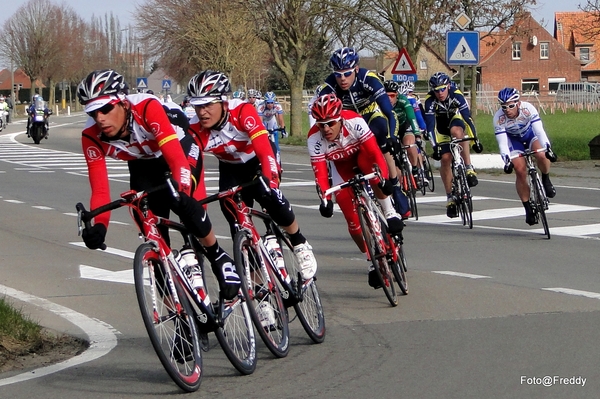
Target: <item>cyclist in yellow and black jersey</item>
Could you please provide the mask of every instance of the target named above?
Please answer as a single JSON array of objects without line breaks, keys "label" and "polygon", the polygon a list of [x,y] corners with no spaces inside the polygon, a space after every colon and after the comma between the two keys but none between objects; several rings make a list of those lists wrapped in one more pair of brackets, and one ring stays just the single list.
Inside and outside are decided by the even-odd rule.
[{"label": "cyclist in yellow and black jersey", "polygon": [[[452,158],[449,143],[452,137],[457,138],[472,137],[476,138],[476,132],[469,108],[463,93],[452,84],[449,76],[442,72],[436,72],[429,80],[430,90],[427,95],[424,103],[426,130],[432,141],[434,148],[433,158],[441,161],[440,173],[447,195],[447,216],[453,218],[458,216],[458,211],[452,193],[452,172],[451,168]],[[479,183],[471,162],[469,142],[461,142],[462,150],[461,154],[467,169],[467,180],[470,187],[474,187]],[[477,139],[472,148],[477,152],[482,152],[482,147]]]}]

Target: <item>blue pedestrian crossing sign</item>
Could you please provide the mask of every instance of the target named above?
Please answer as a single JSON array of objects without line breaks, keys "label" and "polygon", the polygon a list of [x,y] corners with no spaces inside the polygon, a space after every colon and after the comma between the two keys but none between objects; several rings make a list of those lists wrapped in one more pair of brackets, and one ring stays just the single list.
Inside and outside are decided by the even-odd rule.
[{"label": "blue pedestrian crossing sign", "polygon": [[146,77],[138,77],[137,80],[137,89],[147,89],[148,87],[148,81]]},{"label": "blue pedestrian crossing sign", "polygon": [[446,34],[446,62],[450,65],[479,65],[479,32],[475,31],[448,31]]},{"label": "blue pedestrian crossing sign", "polygon": [[171,80],[169,79],[163,79],[162,82],[162,89],[165,90],[169,90],[171,87]]}]

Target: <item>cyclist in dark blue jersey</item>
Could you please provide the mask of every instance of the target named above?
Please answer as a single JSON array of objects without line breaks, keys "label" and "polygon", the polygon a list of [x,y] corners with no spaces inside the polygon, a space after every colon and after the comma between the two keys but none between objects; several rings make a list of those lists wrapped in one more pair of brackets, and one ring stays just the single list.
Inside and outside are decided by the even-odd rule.
[{"label": "cyclist in dark blue jersey", "polygon": [[[326,78],[325,83],[320,92],[321,96],[326,94],[333,93],[342,101],[343,109],[352,110],[360,114],[376,137],[379,146],[386,160],[388,166],[390,179],[395,186],[394,193],[395,204],[407,203],[398,184],[398,174],[391,153],[397,142],[396,134],[397,124],[396,116],[382,81],[375,72],[359,67],[359,56],[353,47],[343,47],[333,52],[329,63],[334,72]],[[397,207],[398,211],[406,218],[407,214]]]}]

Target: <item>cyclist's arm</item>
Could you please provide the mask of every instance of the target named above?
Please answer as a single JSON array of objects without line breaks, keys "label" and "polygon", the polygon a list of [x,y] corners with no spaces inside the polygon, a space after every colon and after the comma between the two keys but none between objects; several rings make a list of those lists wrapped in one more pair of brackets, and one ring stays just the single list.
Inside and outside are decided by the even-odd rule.
[{"label": "cyclist's arm", "polygon": [[[307,145],[311,164],[315,177],[316,182],[317,184],[323,192],[330,188],[327,162],[325,156],[325,151],[327,143],[325,139],[321,135],[317,126],[310,127],[307,137]],[[327,200],[331,200],[331,195],[328,195]]]},{"label": "cyclist's arm", "polygon": [[[100,146],[99,139],[96,139],[98,131],[94,126],[83,131],[82,139],[82,148],[88,170],[88,176],[91,190],[90,205],[90,209],[94,209],[110,202],[110,189],[105,157],[105,150]],[[110,219],[110,212],[105,212],[95,217],[95,224],[100,223],[107,227]]]},{"label": "cyclist's arm", "polygon": [[146,125],[145,128],[155,136],[159,148],[171,171],[173,177],[179,185],[179,190],[190,195],[192,185],[190,168],[178,137],[162,105],[158,100],[150,99],[145,109],[144,120]]},{"label": "cyclist's arm", "polygon": [[426,125],[423,116],[424,110],[422,113],[422,106],[420,103],[416,98],[409,98],[410,101],[413,107],[414,112],[416,120],[420,130],[426,130]]},{"label": "cyclist's arm", "polygon": [[279,129],[280,128],[285,128],[285,124],[283,115],[284,113],[283,109],[280,104],[276,104],[277,111],[276,115]]},{"label": "cyclist's arm", "polygon": [[240,125],[244,129],[248,129],[246,133],[251,140],[253,149],[261,165],[261,172],[270,181],[272,189],[279,187],[279,174],[278,165],[268,137],[268,132],[258,116],[256,109],[252,106],[247,106],[243,105],[240,111],[239,117]]},{"label": "cyclist's arm", "polygon": [[426,97],[424,108],[425,110],[424,118],[426,126],[426,130],[430,138],[432,145],[436,146],[435,126],[436,122],[435,117],[434,102],[433,95]]},{"label": "cyclist's arm", "polygon": [[477,137],[475,126],[473,120],[471,116],[469,107],[464,96],[461,92],[457,90],[454,94],[459,103],[459,111],[463,119],[468,125],[471,130],[473,137]]},{"label": "cyclist's arm", "polygon": [[551,145],[550,144],[548,137],[544,129],[543,124],[538,113],[536,108],[528,103],[526,103],[525,106],[531,115],[530,118],[531,127],[534,133],[538,139],[543,148],[547,145]]},{"label": "cyclist's arm", "polygon": [[504,117],[502,111],[500,110],[494,116],[493,120],[495,135],[498,145],[501,157],[504,161],[507,156],[510,156],[510,152],[508,144],[508,138],[505,127],[501,123],[500,125],[499,118]]}]

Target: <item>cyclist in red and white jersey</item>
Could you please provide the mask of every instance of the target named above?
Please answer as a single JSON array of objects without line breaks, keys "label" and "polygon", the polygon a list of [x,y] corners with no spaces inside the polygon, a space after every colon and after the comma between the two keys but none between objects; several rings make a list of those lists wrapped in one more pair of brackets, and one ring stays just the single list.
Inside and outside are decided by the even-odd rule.
[{"label": "cyclist in red and white jersey", "polygon": [[[172,123],[157,97],[147,94],[129,95],[123,76],[112,70],[96,70],[91,73],[79,84],[77,92],[80,103],[85,106],[85,112],[90,116],[82,133],[82,148],[87,163],[91,192],[90,205],[92,209],[110,202],[109,179],[106,162],[107,157],[127,161],[130,174],[130,189],[140,191],[159,186],[165,182],[165,173],[170,171],[180,190],[180,201],[175,200],[168,190],[162,190],[148,195],[149,208],[158,216],[168,217],[171,209],[180,216],[182,222],[202,243],[225,298],[232,299],[238,292],[240,281],[230,256],[219,246],[204,207],[195,200],[206,196],[203,180],[201,152],[190,134]],[[82,236],[87,247],[91,249],[100,248],[104,242],[111,213],[107,212],[96,217],[92,227],[84,230]],[[163,234],[168,242],[168,229]]]},{"label": "cyclist in red and white jersey", "polygon": [[[333,92],[317,98],[313,104],[311,112],[316,121],[315,125],[308,132],[307,143],[311,162],[317,183],[323,192],[330,188],[329,179],[328,161],[332,162],[342,181],[332,181],[334,186],[355,177],[355,167],[366,174],[371,173],[374,164],[378,165],[381,171],[383,180],[374,179],[370,182],[378,201],[381,205],[388,223],[390,233],[397,234],[401,232],[404,226],[400,215],[398,215],[390,199],[394,186],[389,176],[386,161],[375,137],[363,117],[354,111],[348,110],[342,110],[342,102]],[[366,248],[362,234],[360,224],[352,202],[353,193],[349,187],[336,192],[336,200],[347,221],[349,233],[361,252],[366,253]],[[322,216],[330,218],[333,214],[333,203],[330,196],[325,205],[322,201],[319,209]],[[379,288],[380,284],[372,264],[369,273],[369,284],[375,288]]]},{"label": "cyclist in red and white jersey", "polygon": [[[266,184],[266,188],[261,184],[256,185],[242,191],[242,197],[247,206],[252,206],[255,200],[262,206],[278,225],[288,233],[304,279],[309,279],[316,273],[317,263],[310,245],[300,231],[299,226],[290,204],[279,188],[280,172],[268,134],[255,108],[249,103],[236,99],[228,100],[227,95],[230,91],[230,82],[226,75],[218,71],[206,70],[192,77],[188,85],[188,93],[191,103],[195,108],[197,116],[190,121],[190,129],[203,152],[211,152],[219,161],[219,189],[222,190],[251,181],[259,174]],[[222,201],[221,208],[233,234],[235,220]]]}]

